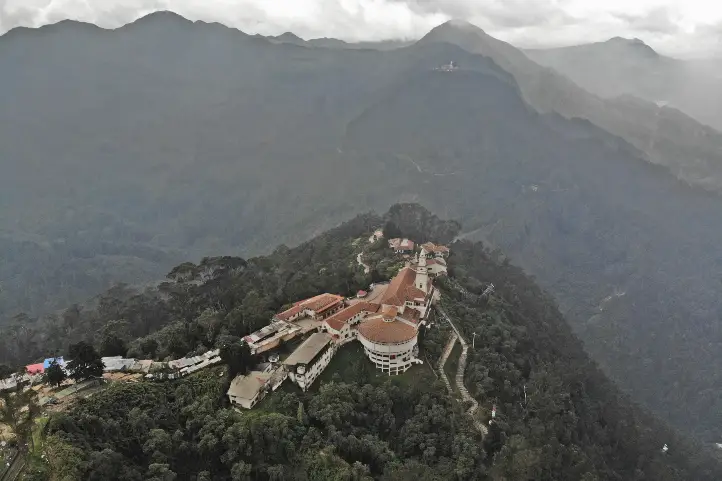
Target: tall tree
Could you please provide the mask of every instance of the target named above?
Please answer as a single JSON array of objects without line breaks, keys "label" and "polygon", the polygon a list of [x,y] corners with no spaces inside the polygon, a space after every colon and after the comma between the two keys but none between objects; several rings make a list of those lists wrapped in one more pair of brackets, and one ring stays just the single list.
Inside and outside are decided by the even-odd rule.
[{"label": "tall tree", "polygon": [[69,356],[71,359],[67,365],[71,377],[77,381],[87,379],[93,377],[98,377],[102,375],[104,366],[101,358],[92,345],[82,341],[78,343],[71,345],[69,349]]},{"label": "tall tree", "polygon": [[45,376],[46,382],[57,387],[59,387],[62,383],[67,377],[65,370],[60,366],[56,359],[53,359],[48,367],[44,372]]},{"label": "tall tree", "polygon": [[125,356],[127,351],[127,347],[125,341],[118,336],[114,334],[106,334],[102,339],[100,345],[100,351],[101,355],[106,356]]},{"label": "tall tree", "polygon": [[240,339],[233,336],[229,336],[224,339],[220,349],[220,355],[222,360],[228,367],[228,376],[230,380],[240,374],[245,375],[252,369],[256,362],[256,357],[252,354],[250,349],[247,344]]}]

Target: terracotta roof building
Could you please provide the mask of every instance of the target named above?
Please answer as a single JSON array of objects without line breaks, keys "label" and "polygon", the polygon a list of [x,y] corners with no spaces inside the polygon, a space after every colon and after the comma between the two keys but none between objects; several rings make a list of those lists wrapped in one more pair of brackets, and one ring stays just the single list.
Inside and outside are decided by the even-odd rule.
[{"label": "terracotta roof building", "polygon": [[324,319],[339,310],[343,305],[344,297],[333,294],[325,293],[305,300],[296,302],[292,307],[275,315],[274,320],[290,322],[300,318],[307,317],[315,319]]},{"label": "terracotta roof building", "polygon": [[403,343],[415,339],[417,335],[417,331],[416,327],[393,317],[386,317],[382,315],[378,315],[370,317],[358,326],[358,333],[371,342],[382,344],[394,344]]},{"label": "terracotta roof building", "polygon": [[451,251],[448,247],[441,245],[437,245],[430,242],[421,245],[421,249],[427,253],[432,255],[436,257],[447,257]]},{"label": "terracotta roof building", "polygon": [[433,288],[428,278],[425,256],[421,256],[415,268],[405,266],[391,281],[380,301],[381,305],[377,314],[369,316],[360,323],[357,329],[357,339],[362,343],[366,355],[381,371],[390,375],[398,374],[406,371],[415,363],[421,362],[418,358],[418,329],[423,323],[433,295]]},{"label": "terracotta roof building", "polygon": [[383,314],[377,314],[367,318],[357,327],[357,337],[364,347],[365,354],[381,371],[390,375],[395,375],[406,371],[415,363],[421,362],[417,359],[418,351],[418,325],[409,322],[400,316],[387,316]]},{"label": "terracotta roof building", "polygon": [[406,239],[395,238],[389,240],[389,247],[393,249],[396,253],[404,253],[413,252],[415,248],[415,244],[412,240]]},{"label": "terracotta roof building", "polygon": [[353,339],[353,332],[350,328],[357,324],[366,316],[372,313],[376,313],[380,307],[379,305],[366,302],[360,302],[343,309],[325,320],[322,329],[333,335],[337,342],[342,344]]}]

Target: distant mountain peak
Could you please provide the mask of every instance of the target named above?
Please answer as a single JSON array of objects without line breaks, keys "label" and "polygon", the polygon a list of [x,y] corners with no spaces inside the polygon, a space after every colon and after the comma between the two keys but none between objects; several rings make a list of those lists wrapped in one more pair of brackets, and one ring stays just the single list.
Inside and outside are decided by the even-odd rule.
[{"label": "distant mountain peak", "polygon": [[192,21],[172,11],[160,10],[148,14],[137,19],[126,26],[152,24],[167,24],[186,25],[193,24]]},{"label": "distant mountain peak", "polygon": [[298,41],[302,41],[304,40],[295,34],[289,31],[288,31],[276,37],[278,40],[282,40],[286,41],[289,40]]},{"label": "distant mountain peak", "polygon": [[482,29],[473,24],[463,20],[451,20],[439,25],[431,30],[417,42],[420,44],[437,43],[443,42],[454,44],[471,51],[469,47],[476,45],[486,40],[491,39]]},{"label": "distant mountain peak", "polygon": [[298,45],[306,45],[306,41],[295,34],[291,32],[286,32],[282,34],[275,37],[268,37],[272,40],[282,43]]},{"label": "distant mountain peak", "polygon": [[469,34],[469,33],[486,35],[483,29],[465,20],[459,19],[452,19],[436,27],[429,32],[430,35],[433,32],[449,32],[451,31]]},{"label": "distant mountain peak", "polygon": [[463,28],[475,30],[481,30],[480,28],[468,21],[461,19],[452,19],[443,24],[455,28]]},{"label": "distant mountain peak", "polygon": [[639,51],[643,51],[657,55],[656,51],[642,40],[638,38],[626,38],[617,36],[610,39],[604,43],[609,45],[618,46],[625,48],[635,49]]}]

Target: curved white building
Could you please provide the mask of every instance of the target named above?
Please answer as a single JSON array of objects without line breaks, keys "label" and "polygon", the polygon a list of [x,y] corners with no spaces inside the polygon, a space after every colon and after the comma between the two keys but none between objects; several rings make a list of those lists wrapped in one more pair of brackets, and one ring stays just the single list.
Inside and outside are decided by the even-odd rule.
[{"label": "curved white building", "polygon": [[358,326],[357,339],[362,343],[366,355],[381,371],[390,375],[395,375],[406,371],[415,363],[419,362],[417,358],[418,351],[417,342],[417,327],[395,317],[387,317],[382,314],[370,317]]},{"label": "curved white building", "polygon": [[378,312],[368,317],[357,326],[357,339],[362,343],[366,355],[381,371],[390,375],[399,374],[406,371],[415,363],[422,363],[418,358],[418,330],[427,315],[433,295],[433,288],[428,275],[425,255],[422,255],[414,268],[406,266],[392,279],[381,300]]}]

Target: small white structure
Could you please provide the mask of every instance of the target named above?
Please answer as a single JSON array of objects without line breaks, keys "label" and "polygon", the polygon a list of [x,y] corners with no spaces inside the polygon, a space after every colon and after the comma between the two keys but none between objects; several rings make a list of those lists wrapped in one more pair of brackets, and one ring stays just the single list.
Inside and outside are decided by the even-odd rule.
[{"label": "small white structure", "polygon": [[230,402],[245,409],[250,409],[263,399],[268,391],[270,391],[270,381],[273,373],[254,371],[246,376],[237,376],[232,382],[227,392]]},{"label": "small white structure", "polygon": [[287,341],[293,338],[301,332],[302,328],[288,322],[277,320],[259,330],[251,334],[244,337],[244,339],[253,354],[259,354],[274,348],[278,346],[283,341]]},{"label": "small white structure", "polygon": [[318,332],[313,334],[300,345],[282,364],[288,369],[288,377],[300,387],[305,392],[328,365],[336,351],[336,345],[333,341],[332,336],[327,333]]},{"label": "small white structure", "polygon": [[234,406],[250,409],[263,399],[269,391],[275,391],[287,377],[287,372],[283,369],[263,372],[259,371],[253,371],[249,374],[245,376],[239,375],[232,381],[227,393],[230,401]]},{"label": "small white structure", "polygon": [[381,229],[377,229],[369,238],[369,242],[372,243],[384,237],[383,231]]}]

